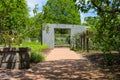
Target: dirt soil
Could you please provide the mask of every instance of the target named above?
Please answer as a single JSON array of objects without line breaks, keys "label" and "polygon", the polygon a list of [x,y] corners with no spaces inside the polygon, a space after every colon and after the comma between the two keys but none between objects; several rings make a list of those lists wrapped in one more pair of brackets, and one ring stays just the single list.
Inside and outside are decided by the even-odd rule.
[{"label": "dirt soil", "polygon": [[84,57],[80,54],[75,53],[77,52],[72,51],[68,48],[56,48],[51,50],[50,49],[47,53],[46,60],[47,61],[41,62],[37,64],[31,65],[33,66],[29,69],[25,70],[16,70],[18,69],[10,70],[6,70],[0,69],[0,80],[118,80],[116,79],[110,79],[110,77],[103,73],[99,70],[100,69],[94,66],[93,65],[88,59]]}]

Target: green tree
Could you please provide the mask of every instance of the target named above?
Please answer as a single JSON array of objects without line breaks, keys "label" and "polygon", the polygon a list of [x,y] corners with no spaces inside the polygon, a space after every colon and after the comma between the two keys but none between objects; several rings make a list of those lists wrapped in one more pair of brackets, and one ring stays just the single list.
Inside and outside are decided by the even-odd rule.
[{"label": "green tree", "polygon": [[[108,65],[110,65],[112,61],[111,51],[114,50],[118,51],[120,54],[120,0],[88,0],[86,3],[86,0],[79,0],[77,3],[78,8],[83,12],[85,12],[85,13],[89,11],[91,9],[92,9],[97,12],[97,14],[99,18],[97,22],[97,24],[96,24],[91,28],[93,28],[94,36],[95,34],[94,38],[94,42],[96,43],[100,50],[102,50],[105,54],[105,60],[107,60]],[[109,55],[108,55],[105,53],[109,53]]]},{"label": "green tree", "polygon": [[96,19],[97,21],[98,17],[94,17],[88,16],[90,17],[85,17],[85,23],[83,23],[89,26],[92,25],[95,25],[95,22],[97,22]]},{"label": "green tree", "polygon": [[[70,0],[65,0],[67,1],[63,0],[48,0],[46,4],[43,8],[43,11],[39,13],[35,14],[36,15],[32,18],[31,19],[35,25],[34,29],[33,27],[32,29],[33,33],[30,33],[29,36],[31,38],[36,38],[41,41],[42,37],[41,39],[42,35],[42,24],[45,23],[53,23],[68,24],[80,24],[80,13],[78,9],[77,8],[76,6],[75,8],[75,2],[74,2]],[[33,11],[34,11],[34,14],[37,10],[37,5],[36,5]],[[62,33],[65,33],[65,30],[58,30]],[[66,32],[68,32],[67,29]],[[31,24],[30,25],[31,27]]]},{"label": "green tree", "polygon": [[41,41],[42,33],[42,22],[43,24],[42,15],[43,17],[42,13],[42,12],[37,14],[33,17],[29,18],[29,22],[28,20],[29,24],[28,23],[29,27],[28,34],[27,36],[30,38],[32,39],[30,40],[39,39],[37,40]]},{"label": "green tree", "polygon": [[80,13],[76,6],[75,7],[75,3],[74,0],[48,0],[45,6],[44,5],[43,13],[44,11],[43,17],[44,23],[53,23],[68,24],[80,24]]},{"label": "green tree", "polygon": [[96,43],[98,43],[101,49],[101,50],[105,51],[118,50],[120,47],[120,38],[119,34],[120,36],[120,31],[118,29],[120,26],[120,21],[119,23],[120,17],[119,19],[120,13],[120,0],[88,0],[86,3],[85,0],[79,0],[77,4],[80,10],[84,12],[88,12],[90,9],[94,9],[94,11],[96,11],[99,18],[99,20],[98,20],[96,25],[94,27],[95,37]]},{"label": "green tree", "polygon": [[[14,38],[18,35],[20,36],[23,32],[24,34],[27,25],[25,24],[27,24],[28,14],[27,5],[25,0],[1,0],[0,3],[0,32],[4,35],[12,36],[11,38],[15,37]],[[6,36],[5,38],[7,39]],[[9,41],[10,43],[10,40]]]},{"label": "green tree", "polygon": [[37,13],[38,7],[37,9],[38,4],[35,4],[35,8],[33,9],[34,17]]}]

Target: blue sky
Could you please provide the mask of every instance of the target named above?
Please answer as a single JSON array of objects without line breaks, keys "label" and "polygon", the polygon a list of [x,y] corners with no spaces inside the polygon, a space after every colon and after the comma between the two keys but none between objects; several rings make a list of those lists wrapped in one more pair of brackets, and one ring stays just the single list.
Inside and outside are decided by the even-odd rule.
[{"label": "blue sky", "polygon": [[35,4],[38,4],[38,12],[41,12],[42,10],[42,6],[46,4],[47,0],[25,0],[27,1],[27,5],[28,5],[30,11],[29,12],[29,13],[31,17],[34,16],[33,11],[32,12],[33,8],[34,10]]},{"label": "blue sky", "polygon": [[[38,3],[38,12],[41,12],[42,10],[42,6],[46,4],[47,0],[26,0],[30,11],[29,12],[30,16],[32,17],[34,15],[32,10],[34,9],[36,3],[37,5]],[[89,11],[89,13],[81,13],[81,22],[84,22],[84,18],[90,16],[96,16],[94,12],[92,11],[93,10]]]}]

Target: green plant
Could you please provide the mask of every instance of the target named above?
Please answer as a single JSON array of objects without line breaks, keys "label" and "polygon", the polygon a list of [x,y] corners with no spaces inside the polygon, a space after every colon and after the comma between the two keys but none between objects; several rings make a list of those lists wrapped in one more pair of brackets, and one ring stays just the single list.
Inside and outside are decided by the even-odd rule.
[{"label": "green plant", "polygon": [[45,55],[43,53],[35,52],[31,52],[31,54],[30,61],[36,63],[40,62],[45,61]]},{"label": "green plant", "polygon": [[47,46],[49,45],[41,45],[41,43],[39,42],[30,42],[24,41],[21,45],[20,47],[27,47],[31,48],[30,59],[31,62],[36,63],[40,62],[45,60],[45,55],[44,54],[39,51],[41,51],[49,47]]},{"label": "green plant", "polygon": [[46,27],[46,31],[48,34],[49,30],[49,26]]},{"label": "green plant", "polygon": [[[61,0],[48,0],[44,7],[43,8],[43,13],[44,11],[43,16],[43,20],[42,18],[44,24],[45,23],[58,23],[56,24],[61,23],[64,24],[62,23],[67,24],[80,24],[80,14],[76,6],[75,7],[75,2],[72,0],[65,0],[67,1]],[[62,4],[62,8],[61,6]]]},{"label": "green plant", "polygon": [[46,45],[41,45],[41,43],[39,42],[30,42],[24,41],[21,45],[21,47],[30,47],[32,51],[41,51],[47,48],[48,48],[48,47],[47,43]]},{"label": "green plant", "polygon": [[80,42],[80,35],[83,33],[78,33],[74,35],[71,40],[71,49],[74,50],[80,50],[81,49]]},{"label": "green plant", "polygon": [[8,1],[2,0],[4,1],[0,1],[0,26],[1,24],[0,31],[0,35],[2,38],[2,45],[4,42],[5,46],[12,47],[13,43],[14,44],[18,45],[21,40],[22,40],[21,38],[25,37],[24,34],[25,31],[26,33],[26,30],[28,26],[27,27],[28,17],[29,19],[28,14],[29,16],[28,12],[28,8],[27,5],[26,0],[6,0]]}]

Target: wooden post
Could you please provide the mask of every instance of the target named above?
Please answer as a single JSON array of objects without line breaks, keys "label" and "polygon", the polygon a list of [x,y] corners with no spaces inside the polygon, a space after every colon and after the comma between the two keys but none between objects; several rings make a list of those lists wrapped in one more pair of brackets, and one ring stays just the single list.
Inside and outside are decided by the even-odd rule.
[{"label": "wooden post", "polygon": [[83,34],[83,50],[85,50],[85,41],[86,43],[85,39],[86,41],[85,36],[85,31]]},{"label": "wooden post", "polygon": [[81,49],[83,49],[83,35],[81,33]]},{"label": "wooden post", "polygon": [[81,49],[81,35],[79,35],[79,41],[80,45],[79,43]]},{"label": "wooden post", "polygon": [[86,47],[88,53],[89,51],[89,40],[88,36],[89,34],[87,29],[86,34]]}]

